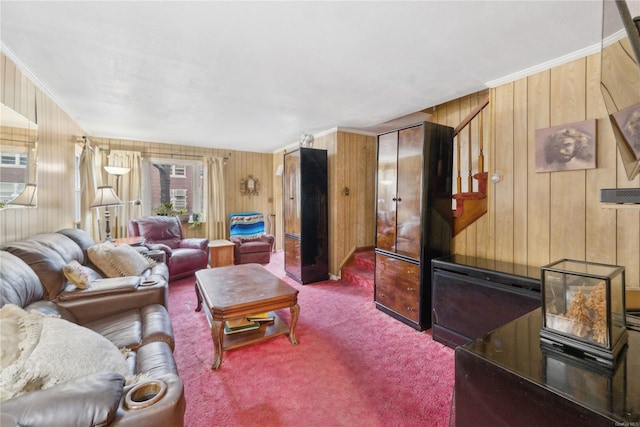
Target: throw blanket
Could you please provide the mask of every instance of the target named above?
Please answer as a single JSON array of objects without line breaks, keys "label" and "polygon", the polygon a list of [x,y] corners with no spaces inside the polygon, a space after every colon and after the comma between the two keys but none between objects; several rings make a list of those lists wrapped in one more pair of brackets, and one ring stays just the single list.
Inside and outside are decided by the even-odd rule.
[{"label": "throw blanket", "polygon": [[230,214],[230,236],[234,237],[238,237],[243,240],[255,239],[258,238],[264,234],[264,218],[263,214],[255,212],[248,212],[244,213]]},{"label": "throw blanket", "polygon": [[98,372],[115,372],[120,374],[130,382],[138,380],[131,373],[126,360],[126,350],[122,351],[104,337],[91,330],[59,318],[45,316],[35,311],[28,312],[15,305],[9,304],[0,308],[0,332],[2,336],[2,363],[0,374],[0,402],[31,391],[48,388],[65,381]]}]

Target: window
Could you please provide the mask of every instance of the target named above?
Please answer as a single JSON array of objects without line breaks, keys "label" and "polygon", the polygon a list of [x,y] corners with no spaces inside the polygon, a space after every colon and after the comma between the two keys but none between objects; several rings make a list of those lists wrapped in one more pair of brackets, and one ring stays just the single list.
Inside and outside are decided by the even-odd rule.
[{"label": "window", "polygon": [[185,178],[186,178],[186,171],[187,167],[183,165],[177,165],[173,164],[175,165],[171,165],[171,177],[174,178],[178,177]]},{"label": "window", "polygon": [[5,204],[14,199],[24,190],[28,177],[27,161],[28,157],[26,153],[2,152],[0,155],[0,163],[2,167],[0,169],[0,202]]},{"label": "window", "polygon": [[151,158],[143,160],[143,207],[145,215],[152,215],[158,207],[167,203],[171,203],[174,210],[189,213],[201,213],[203,209],[203,163],[199,161],[180,160],[172,159]]},{"label": "window", "polygon": [[24,154],[2,153],[1,158],[1,163],[3,167],[17,167],[26,168],[27,164],[27,156],[28,155]]}]

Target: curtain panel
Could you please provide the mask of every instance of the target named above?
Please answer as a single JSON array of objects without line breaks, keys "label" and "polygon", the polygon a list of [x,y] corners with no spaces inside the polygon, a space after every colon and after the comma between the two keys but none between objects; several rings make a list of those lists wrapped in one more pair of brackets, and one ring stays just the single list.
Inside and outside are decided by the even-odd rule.
[{"label": "curtain panel", "polygon": [[219,239],[226,239],[227,235],[225,209],[224,161],[223,157],[211,157],[204,158],[205,170],[205,176],[206,176],[204,192],[206,203],[206,207],[205,216],[207,237],[212,240]]},{"label": "curtain panel", "polygon": [[90,142],[86,141],[81,154],[79,167],[81,196],[80,198],[81,228],[90,234],[95,241],[102,241],[103,237],[100,213],[98,208],[90,208],[96,196],[97,187],[103,185],[102,176],[102,158],[99,148],[90,146]]},{"label": "curtain panel", "polygon": [[142,157],[140,152],[117,150],[111,150],[107,157],[107,162],[108,166],[115,166],[129,168],[129,172],[122,175],[117,175],[107,174],[107,181],[114,189],[119,198],[123,201],[124,205],[115,207],[114,211],[113,230],[113,237],[118,238],[127,236],[127,231],[129,220],[142,217],[142,207],[140,203],[142,196]]}]

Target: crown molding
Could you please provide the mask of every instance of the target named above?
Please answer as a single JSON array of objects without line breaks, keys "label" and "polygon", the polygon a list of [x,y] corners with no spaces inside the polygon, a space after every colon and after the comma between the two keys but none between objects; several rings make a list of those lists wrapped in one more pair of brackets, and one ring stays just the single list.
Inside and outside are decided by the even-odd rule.
[{"label": "crown molding", "polygon": [[[535,74],[544,71],[560,66],[575,60],[580,59],[595,53],[600,53],[604,42],[610,44],[624,36],[624,32],[621,37],[619,32],[607,38],[601,43],[596,43],[592,45],[551,60],[525,69],[485,83],[486,86],[490,88],[494,88]],[[615,35],[617,38],[613,39]]]}]

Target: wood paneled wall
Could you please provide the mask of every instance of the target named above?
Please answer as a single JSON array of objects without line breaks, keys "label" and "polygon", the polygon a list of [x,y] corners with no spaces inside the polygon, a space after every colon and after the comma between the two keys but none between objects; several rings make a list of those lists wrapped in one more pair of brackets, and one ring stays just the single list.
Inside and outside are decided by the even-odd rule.
[{"label": "wood paneled wall", "polygon": [[314,145],[324,146],[328,151],[328,159],[329,177],[328,181],[329,195],[329,270],[331,274],[339,276],[341,267],[352,253],[361,248],[373,247],[375,232],[375,185],[376,163],[376,137],[338,130],[316,138]]},{"label": "wood paneled wall", "polygon": [[4,55],[0,53],[0,101],[9,107],[38,124],[38,162],[37,166],[38,206],[33,208],[14,208],[0,210],[0,243],[23,239],[36,234],[53,231],[74,226],[74,148],[75,136],[84,134],[83,130],[51,99],[47,96]]},{"label": "wood paneled wall", "polygon": [[[454,238],[454,252],[538,266],[563,258],[622,265],[626,270],[627,287],[640,286],[640,208],[618,209],[603,208],[599,202],[599,191],[603,188],[640,187],[640,179],[627,180],[617,149],[600,90],[600,55],[597,54],[491,89],[490,120],[485,119],[488,141],[489,173],[498,172],[502,175],[502,182],[489,185],[489,211],[484,217]],[[535,130],[597,118],[597,169],[546,173],[535,173]],[[465,115],[475,98],[470,96],[437,107],[432,121],[455,126]]]}]

